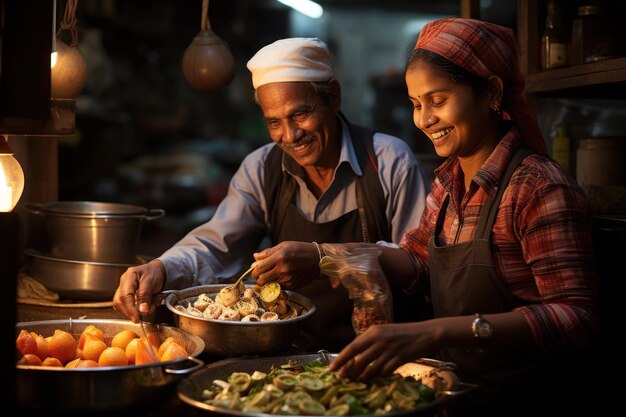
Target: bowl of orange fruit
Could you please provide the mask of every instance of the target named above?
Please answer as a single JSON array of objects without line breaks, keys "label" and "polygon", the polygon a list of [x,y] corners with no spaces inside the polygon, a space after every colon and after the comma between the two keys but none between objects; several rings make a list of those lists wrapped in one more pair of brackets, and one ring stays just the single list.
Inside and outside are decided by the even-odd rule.
[{"label": "bowl of orange fruit", "polygon": [[68,319],[24,322],[16,323],[16,402],[20,407],[51,410],[88,411],[112,410],[155,400],[173,388],[176,383],[205,364],[198,356],[204,351],[203,339],[179,328],[162,325],[151,325],[143,327],[128,320],[94,319]]}]

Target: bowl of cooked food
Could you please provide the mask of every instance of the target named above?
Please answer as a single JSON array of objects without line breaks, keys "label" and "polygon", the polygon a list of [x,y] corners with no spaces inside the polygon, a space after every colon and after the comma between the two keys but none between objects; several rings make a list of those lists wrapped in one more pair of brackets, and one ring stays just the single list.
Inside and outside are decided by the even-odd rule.
[{"label": "bowl of cooked food", "polygon": [[252,358],[231,358],[207,365],[177,385],[178,397],[184,402],[196,408],[220,415],[267,417],[274,415],[322,416],[368,415],[405,416],[430,416],[444,409],[451,399],[472,391],[476,386],[463,383],[454,371],[454,364],[430,359],[422,359],[402,365],[393,375],[368,382],[350,380],[329,369],[328,364],[336,355],[321,351],[317,354]]},{"label": "bowl of cooked food", "polygon": [[175,383],[203,366],[204,362],[198,358],[203,352],[204,344],[201,338],[175,327],[145,323],[143,331],[140,325],[127,320],[89,319],[66,319],[22,322],[16,324],[16,348],[19,355],[16,365],[16,405],[26,408],[49,411],[95,412],[116,410],[152,402],[174,389]]},{"label": "bowl of cooked food", "polygon": [[300,332],[301,324],[312,316],[316,309],[311,300],[296,292],[281,290],[279,285],[269,285],[256,293],[254,286],[242,284],[236,286],[228,285],[209,285],[192,287],[181,290],[169,290],[165,300],[165,305],[174,315],[174,322],[176,326],[201,338],[205,344],[205,353],[226,357],[264,354],[289,348]]}]

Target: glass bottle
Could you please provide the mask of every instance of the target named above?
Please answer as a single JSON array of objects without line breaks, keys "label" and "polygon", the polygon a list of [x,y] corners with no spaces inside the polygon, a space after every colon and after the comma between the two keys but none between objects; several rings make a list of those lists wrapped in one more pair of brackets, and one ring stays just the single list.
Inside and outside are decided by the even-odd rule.
[{"label": "glass bottle", "polygon": [[541,70],[549,70],[567,66],[568,62],[568,38],[566,29],[563,24],[561,16],[561,11],[558,3],[554,0],[550,0],[547,5],[547,14],[544,31],[541,40],[541,45],[540,49],[541,57]]}]

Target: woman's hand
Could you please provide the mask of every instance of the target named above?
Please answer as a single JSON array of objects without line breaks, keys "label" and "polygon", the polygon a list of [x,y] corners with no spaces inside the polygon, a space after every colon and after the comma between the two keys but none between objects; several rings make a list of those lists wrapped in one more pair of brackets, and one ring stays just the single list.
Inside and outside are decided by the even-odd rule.
[{"label": "woman's hand", "polygon": [[163,287],[166,276],[165,268],[161,261],[154,260],[146,264],[135,267],[129,267],[120,278],[120,283],[113,297],[113,308],[127,317],[135,323],[139,323],[140,315],[145,315],[154,311],[161,301],[159,297],[152,297],[156,294],[160,292]]},{"label": "woman's hand", "polygon": [[278,282],[286,288],[296,288],[301,287],[314,280],[320,278],[319,264],[320,256],[314,244],[309,242],[284,241],[275,246],[254,254],[254,257],[257,263],[252,273],[252,277],[256,280],[256,285],[261,286],[269,282]]},{"label": "woman's hand", "polygon": [[414,323],[401,323],[374,325],[369,328],[341,351],[339,355],[331,362],[330,370],[339,370],[341,375],[353,379],[370,380],[378,376],[386,376],[391,374],[400,366],[415,359],[430,355],[440,348],[442,337],[444,330],[438,319]]}]

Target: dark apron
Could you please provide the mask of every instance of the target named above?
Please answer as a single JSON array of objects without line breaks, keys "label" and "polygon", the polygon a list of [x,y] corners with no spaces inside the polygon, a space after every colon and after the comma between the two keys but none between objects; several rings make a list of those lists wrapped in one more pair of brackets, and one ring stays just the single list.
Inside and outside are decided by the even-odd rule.
[{"label": "dark apron", "polygon": [[[446,196],[438,215],[435,232],[429,243],[430,277],[433,305],[435,317],[472,315],[476,313],[486,314],[510,311],[523,303],[514,297],[497,275],[493,262],[490,237],[500,201],[514,171],[524,157],[530,153],[526,148],[520,148],[512,157],[494,198],[487,202],[480,214],[474,240],[440,247],[436,239],[441,231],[450,196]],[[442,359],[458,363],[460,376],[466,382],[479,383],[488,395],[499,396],[499,388],[527,379],[532,367],[531,362],[518,353],[511,353],[496,349],[480,348],[470,349],[446,349],[441,352]]]},{"label": "dark apron", "polygon": [[[316,313],[303,324],[304,329],[311,335],[313,343],[312,349],[326,349],[332,351],[337,351],[351,341],[355,336],[351,323],[352,304],[344,287],[333,289],[328,278],[323,277],[295,290],[312,300],[316,307]],[[328,223],[316,224],[302,217],[294,204],[290,204],[287,208],[284,221],[284,225],[291,225],[291,227],[283,227],[280,236],[280,241],[301,241],[332,242],[340,243],[361,241],[360,224],[358,210],[354,210]]]},{"label": "dark apron", "polygon": [[[356,156],[363,173],[356,181],[356,196],[357,208],[332,221],[325,223],[315,223],[303,218],[293,201],[297,186],[295,179],[281,172],[282,151],[277,147],[272,150],[266,162],[265,172],[266,186],[265,193],[272,226],[271,235],[272,244],[287,241],[297,241],[325,243],[374,242],[381,240],[390,241],[390,225],[385,213],[386,202],[378,174],[373,147],[374,130],[352,125],[346,121]],[[352,302],[343,286],[333,290],[327,278],[321,278],[295,290],[312,300],[316,307],[316,313],[302,325],[311,334],[313,345],[311,349],[326,349],[332,351],[339,351],[355,337],[351,322]]]}]

